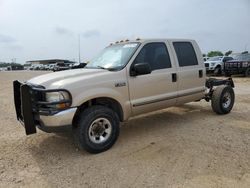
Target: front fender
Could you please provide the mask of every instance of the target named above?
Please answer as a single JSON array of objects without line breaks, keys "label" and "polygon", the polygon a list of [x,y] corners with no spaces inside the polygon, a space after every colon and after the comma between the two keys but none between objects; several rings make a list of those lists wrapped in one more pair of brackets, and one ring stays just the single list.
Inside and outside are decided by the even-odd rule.
[{"label": "front fender", "polygon": [[121,93],[116,90],[109,88],[94,88],[82,92],[78,94],[73,96],[72,106],[77,106],[77,107],[88,101],[92,99],[105,97],[106,98],[110,98],[117,101],[120,105],[123,111],[123,114],[124,120],[127,120],[129,117],[131,113],[131,108],[129,99],[128,95],[125,95],[125,93]]}]

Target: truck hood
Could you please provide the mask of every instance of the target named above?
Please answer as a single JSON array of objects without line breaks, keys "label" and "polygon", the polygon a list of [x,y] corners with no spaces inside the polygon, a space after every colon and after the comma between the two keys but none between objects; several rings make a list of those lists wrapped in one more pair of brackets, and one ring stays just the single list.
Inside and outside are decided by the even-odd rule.
[{"label": "truck hood", "polygon": [[33,78],[27,81],[28,83],[36,85],[40,85],[45,87],[49,89],[52,88],[59,88],[63,85],[65,84],[69,84],[74,81],[78,80],[85,80],[89,79],[93,77],[97,77],[104,74],[111,74],[111,72],[106,70],[100,69],[76,69],[72,70],[69,70],[57,72],[46,74],[39,76]]}]

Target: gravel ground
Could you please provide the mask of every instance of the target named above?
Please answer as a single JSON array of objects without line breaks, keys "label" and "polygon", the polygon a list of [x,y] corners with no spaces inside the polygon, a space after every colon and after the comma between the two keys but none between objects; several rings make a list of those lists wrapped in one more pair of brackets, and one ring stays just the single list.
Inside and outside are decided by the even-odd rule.
[{"label": "gravel ground", "polygon": [[16,71],[18,72],[0,72],[0,129],[0,187],[120,187],[228,187],[250,187],[250,78],[235,77],[236,103],[232,112],[228,115],[220,116],[212,112],[210,103],[202,102],[190,103],[179,107],[175,107],[137,117],[122,125],[120,136],[116,144],[109,151],[94,156],[83,151],[79,151],[74,145],[71,133],[59,134],[50,134],[39,131],[35,135],[25,136],[24,129],[16,120],[14,110],[12,86],[12,81],[16,79],[25,80],[45,72]]}]

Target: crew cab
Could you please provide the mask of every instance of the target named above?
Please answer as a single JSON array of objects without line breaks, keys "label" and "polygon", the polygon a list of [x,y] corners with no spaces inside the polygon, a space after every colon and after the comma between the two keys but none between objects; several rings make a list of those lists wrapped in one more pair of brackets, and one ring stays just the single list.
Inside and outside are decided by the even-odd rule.
[{"label": "crew cab", "polygon": [[222,74],[222,73],[224,69],[224,63],[230,60],[233,60],[233,58],[228,56],[217,56],[209,58],[206,62],[205,60],[205,65],[207,73],[215,73],[213,74],[218,75]]},{"label": "crew cab", "polygon": [[212,108],[217,114],[226,114],[230,112],[234,104],[234,84],[232,79],[219,80],[211,78],[206,80],[205,68],[201,52],[197,44],[194,40],[168,39],[160,39],[144,40],[139,39],[132,41],[123,41],[112,44],[107,47],[96,57],[83,68],[47,74],[36,77],[25,82],[13,81],[15,106],[17,118],[24,126],[27,135],[36,133],[36,127],[46,132],[54,132],[62,130],[73,130],[76,142],[80,148],[84,149],[91,153],[97,153],[102,152],[112,147],[119,135],[120,123],[128,120],[132,117],[142,114],[194,101],[198,101],[204,99],[211,102]]}]

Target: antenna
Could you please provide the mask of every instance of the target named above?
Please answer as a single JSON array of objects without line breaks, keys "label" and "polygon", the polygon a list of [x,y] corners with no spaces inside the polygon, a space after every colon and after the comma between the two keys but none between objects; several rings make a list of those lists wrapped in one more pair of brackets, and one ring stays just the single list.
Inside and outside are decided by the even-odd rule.
[{"label": "antenna", "polygon": [[78,36],[78,43],[79,57],[79,61],[78,59],[80,65],[81,57],[80,50],[81,52],[80,46],[81,48],[80,43],[80,33]]}]

